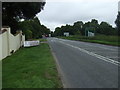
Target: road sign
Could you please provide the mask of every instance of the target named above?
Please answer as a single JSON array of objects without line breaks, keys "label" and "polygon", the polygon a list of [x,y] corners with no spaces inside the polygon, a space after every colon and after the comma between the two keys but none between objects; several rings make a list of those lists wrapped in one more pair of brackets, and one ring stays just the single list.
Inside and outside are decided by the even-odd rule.
[{"label": "road sign", "polygon": [[93,27],[87,27],[85,30],[85,36],[95,36],[95,28]]}]

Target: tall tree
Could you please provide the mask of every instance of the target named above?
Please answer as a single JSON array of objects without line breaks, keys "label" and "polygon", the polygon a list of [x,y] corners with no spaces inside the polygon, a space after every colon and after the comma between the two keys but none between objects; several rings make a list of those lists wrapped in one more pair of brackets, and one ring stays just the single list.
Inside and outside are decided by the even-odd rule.
[{"label": "tall tree", "polygon": [[99,28],[99,32],[100,34],[109,35],[113,35],[113,31],[115,31],[112,27],[111,25],[106,22],[101,22]]},{"label": "tall tree", "polygon": [[95,34],[98,33],[99,27],[98,20],[94,19],[92,19],[90,25],[90,26],[93,30],[93,31]]},{"label": "tall tree", "polygon": [[62,32],[60,27],[56,27],[54,32],[54,36],[62,36]]},{"label": "tall tree", "polygon": [[84,25],[82,21],[78,21],[74,23],[73,27],[75,31],[74,30],[75,34],[81,34],[83,26]]},{"label": "tall tree", "polygon": [[[40,23],[37,17],[31,20],[26,20],[22,22],[19,23],[19,26],[21,30],[22,30],[26,37],[26,39],[33,39],[31,38],[37,39],[42,37],[42,35],[46,35],[50,34],[50,30],[45,26],[40,24]],[[30,33],[30,37],[29,35]]]},{"label": "tall tree", "polygon": [[45,4],[45,2],[18,2],[20,3],[16,2],[3,2],[2,5],[2,25],[5,26],[10,26],[12,30],[13,35],[15,33],[18,28],[19,30],[18,22],[21,20],[19,19],[24,19],[26,20],[31,19],[36,16],[36,14],[40,12],[43,8]]},{"label": "tall tree", "polygon": [[90,22],[86,22],[83,26],[82,31],[81,32],[83,36],[86,34],[86,30],[85,32],[86,28],[90,27]]},{"label": "tall tree", "polygon": [[[89,31],[94,32],[96,34],[97,32],[97,34],[112,35],[116,35],[117,31],[118,30],[114,30],[116,29],[112,27],[109,23],[105,22],[101,22],[99,26],[98,21],[99,20],[93,19],[92,18],[91,22],[89,21],[84,24],[82,21],[78,21],[73,24],[73,26],[68,25],[59,27],[56,28],[54,34],[56,36],[62,36],[64,32],[69,32],[71,36],[72,35],[83,35],[84,36],[88,34],[85,32]],[[119,24],[118,26],[120,26]]]}]

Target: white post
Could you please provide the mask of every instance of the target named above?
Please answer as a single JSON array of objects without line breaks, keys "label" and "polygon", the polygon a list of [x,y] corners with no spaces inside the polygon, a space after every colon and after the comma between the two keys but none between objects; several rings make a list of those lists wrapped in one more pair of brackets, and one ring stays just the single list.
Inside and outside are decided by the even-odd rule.
[{"label": "white post", "polygon": [[2,60],[2,34],[0,34],[0,60]]},{"label": "white post", "polygon": [[10,28],[6,28],[7,30],[7,34],[8,46],[8,55],[10,55],[10,36],[9,36],[11,33],[11,29]]}]

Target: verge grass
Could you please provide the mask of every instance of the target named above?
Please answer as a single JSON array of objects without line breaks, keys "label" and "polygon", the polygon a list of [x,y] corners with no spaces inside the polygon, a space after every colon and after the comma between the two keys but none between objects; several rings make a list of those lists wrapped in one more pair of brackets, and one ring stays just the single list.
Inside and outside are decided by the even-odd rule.
[{"label": "verge grass", "polygon": [[47,39],[45,38],[42,38],[38,39],[31,39],[34,40],[39,40],[41,42],[47,42]]},{"label": "verge grass", "polygon": [[48,40],[46,38],[45,38],[38,39],[42,42],[46,42]]},{"label": "verge grass", "polygon": [[120,36],[108,36],[102,35],[98,35],[94,37],[88,37],[77,35],[72,35],[74,36],[64,37],[57,37],[60,38],[71,40],[84,41],[85,42],[98,43],[103,44],[116,46],[120,46],[120,42],[119,39],[120,41]]},{"label": "verge grass", "polygon": [[26,48],[22,48],[16,52],[11,56],[4,59],[3,58],[2,65],[2,87],[5,88],[61,88],[62,86],[62,84],[56,68],[55,62],[49,48],[48,44],[44,43],[43,43],[39,45],[40,46]]}]

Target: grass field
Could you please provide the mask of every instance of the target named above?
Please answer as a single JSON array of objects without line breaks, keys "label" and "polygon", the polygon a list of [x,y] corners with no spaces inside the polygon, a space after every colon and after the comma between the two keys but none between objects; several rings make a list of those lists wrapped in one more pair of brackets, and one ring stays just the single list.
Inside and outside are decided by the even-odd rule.
[{"label": "grass field", "polygon": [[120,42],[119,39],[120,41],[120,36],[111,36],[99,35],[94,37],[90,37],[80,36],[81,35],[77,36],[79,35],[73,35],[75,36],[63,37],[57,37],[60,38],[72,40],[82,41],[87,42],[98,43],[103,44],[116,46],[120,46]]},{"label": "grass field", "polygon": [[44,43],[43,43],[39,45],[40,46],[26,48],[22,48],[13,54],[12,56],[8,57],[2,61],[2,67],[3,65],[2,72],[2,84],[3,88],[61,88],[62,86],[62,84],[56,68],[55,62],[49,48],[48,44]]}]

